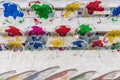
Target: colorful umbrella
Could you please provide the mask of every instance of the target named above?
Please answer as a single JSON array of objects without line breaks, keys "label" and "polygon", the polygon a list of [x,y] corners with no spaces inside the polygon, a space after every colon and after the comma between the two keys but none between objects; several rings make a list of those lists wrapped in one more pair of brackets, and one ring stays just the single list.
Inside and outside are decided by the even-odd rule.
[{"label": "colorful umbrella", "polygon": [[50,74],[54,72],[58,69],[60,68],[57,66],[53,67],[51,67],[41,71],[37,72],[34,74],[30,76],[23,80],[43,80],[49,76]]},{"label": "colorful umbrella", "polygon": [[63,80],[69,80],[72,75],[78,70],[75,69],[71,69],[67,70],[57,73],[50,77],[44,80],[58,80],[56,79]]},{"label": "colorful umbrella", "polygon": [[34,74],[36,71],[32,70],[30,71],[23,72],[13,76],[6,79],[7,80],[23,80],[29,76]]},{"label": "colorful umbrella", "polygon": [[120,71],[120,70],[114,70],[116,71],[112,71],[102,75],[102,76],[96,78],[93,80],[114,80],[114,79],[116,76]]},{"label": "colorful umbrella", "polygon": [[12,71],[8,71],[0,74],[0,80],[5,80],[10,77],[16,74],[16,71],[14,70]]},{"label": "colorful umbrella", "polygon": [[92,76],[97,72],[95,71],[86,71],[88,72],[81,73],[81,74],[74,77],[69,80],[88,80],[92,78]]}]

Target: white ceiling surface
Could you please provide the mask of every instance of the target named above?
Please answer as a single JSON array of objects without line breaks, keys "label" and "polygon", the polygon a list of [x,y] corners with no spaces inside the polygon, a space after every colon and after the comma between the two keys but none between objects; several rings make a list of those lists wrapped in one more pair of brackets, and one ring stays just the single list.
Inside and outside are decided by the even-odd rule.
[{"label": "white ceiling surface", "polygon": [[[120,56],[119,52],[105,51],[80,51],[76,50],[64,51],[50,51],[44,50],[42,51],[32,51],[34,52],[29,51],[17,52],[8,51],[0,52],[0,73],[5,72],[11,70],[17,70],[17,74],[18,73],[30,70],[38,70],[38,71],[51,67],[55,66],[59,66],[61,68],[55,72],[55,73],[68,69],[75,68],[79,71],[74,74],[77,75],[84,72],[94,70],[98,72],[94,77],[96,77],[111,71],[116,70],[120,70]],[[81,55],[83,56],[80,56]]]}]

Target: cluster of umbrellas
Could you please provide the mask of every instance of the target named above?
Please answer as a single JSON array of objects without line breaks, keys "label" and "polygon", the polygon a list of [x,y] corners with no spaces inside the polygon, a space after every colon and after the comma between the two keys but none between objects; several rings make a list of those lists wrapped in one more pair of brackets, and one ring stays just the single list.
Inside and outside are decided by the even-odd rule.
[{"label": "cluster of umbrellas", "polygon": [[[6,2],[4,1],[0,3],[3,3],[4,13],[4,17],[8,18],[11,17],[16,20],[17,17],[24,18],[26,15],[31,17],[31,15],[33,16],[34,14],[34,18],[35,22],[37,22],[41,21],[41,22],[45,20],[50,20],[52,16],[53,17],[56,17],[56,13],[55,15],[56,10],[61,10],[56,8],[55,9],[54,5],[53,5],[42,0],[40,1],[31,1],[29,2],[27,8],[28,6],[28,9],[24,9],[20,7],[21,6],[16,3],[12,2]],[[96,15],[96,11],[97,13],[98,18],[101,14],[103,17],[103,14],[106,18],[106,14],[104,14],[104,11],[106,11],[106,9],[102,2],[103,1],[95,1],[97,0],[93,1],[83,5],[82,3],[78,2],[74,2],[70,4],[69,4],[65,7],[61,13],[61,17],[70,18],[72,18],[81,16],[86,17],[94,16]],[[110,12],[111,13],[107,14],[107,17],[110,17],[115,16],[113,17],[119,16],[120,12],[120,6],[113,8],[109,8]],[[35,13],[31,13],[31,10],[35,11],[33,12]],[[21,19],[19,22],[21,23]]]},{"label": "cluster of umbrellas", "polygon": [[[20,50],[40,50],[47,49],[54,50],[52,49],[67,50],[72,50],[76,49],[83,50],[97,50],[95,49],[104,50],[110,49],[114,50],[118,50],[118,52],[120,48],[120,44],[119,40],[120,36],[119,37],[120,30],[113,30],[108,32],[103,35],[105,36],[100,36],[98,32],[95,32],[93,27],[91,25],[87,24],[81,24],[77,29],[73,29],[68,25],[60,25],[56,27],[53,31],[49,32],[48,32],[40,26],[32,26],[25,29],[25,31],[22,31],[14,26],[9,26],[1,28],[1,29],[0,33],[4,35],[2,37],[1,35],[1,40],[5,41],[1,43],[0,50],[15,50],[13,51]],[[11,20],[11,17],[16,21],[18,17],[20,18],[19,21],[19,23],[23,23],[24,22],[24,18],[23,20],[20,19],[25,17],[25,11],[27,11],[27,15],[29,16],[33,15],[35,17],[33,17],[35,22],[40,23],[45,20],[50,20],[51,22],[51,18],[55,17],[55,12],[56,10],[53,5],[50,4],[44,1],[32,1],[28,3],[28,7],[30,8],[24,10],[18,4],[11,2],[7,2],[3,1],[4,15],[4,17],[7,19],[5,20],[7,23],[11,23],[12,22],[8,19],[10,18]],[[101,6],[102,1],[93,1],[84,5],[84,7],[81,6],[83,5],[79,2],[75,2],[70,4],[66,6],[64,10],[62,11],[61,16],[67,18],[73,18],[77,15],[76,14],[80,16],[87,17],[94,16],[95,14],[93,13],[98,12],[103,12],[106,10],[102,4]],[[119,7],[117,7],[112,9],[110,14],[106,17],[111,16],[119,16],[120,12]],[[31,13],[31,10],[33,10],[33,13]]]},{"label": "cluster of umbrellas", "polygon": [[32,50],[30,51],[37,50],[42,50],[47,49],[52,50],[56,49],[61,50],[118,50],[119,52],[120,46],[120,41],[119,43],[120,38],[119,33],[120,35],[120,30],[113,30],[106,33],[102,36],[99,34],[101,33],[93,32],[94,28],[91,25],[87,24],[82,24],[76,29],[75,30],[73,29],[68,25],[62,25],[58,26],[50,32],[47,31],[43,28],[39,26],[31,26],[25,29],[25,31],[22,31],[14,26],[10,26],[5,28],[5,26],[3,29],[1,28],[1,36],[2,42],[1,40],[0,50],[15,50],[13,51],[20,50]]}]

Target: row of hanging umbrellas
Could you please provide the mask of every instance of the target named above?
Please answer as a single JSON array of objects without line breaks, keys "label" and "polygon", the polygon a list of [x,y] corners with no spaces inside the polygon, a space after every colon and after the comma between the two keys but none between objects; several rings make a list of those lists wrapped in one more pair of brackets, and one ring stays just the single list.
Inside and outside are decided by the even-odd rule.
[{"label": "row of hanging umbrellas", "polygon": [[[23,17],[23,19],[25,15],[33,15],[34,13],[34,17],[38,19],[38,21],[41,17],[42,18],[46,20],[52,17],[57,17],[55,16],[56,10],[61,10],[61,8],[59,9],[60,8],[55,8],[54,5],[51,4],[41,0],[42,1],[32,1],[28,2],[28,7],[26,8],[20,8],[23,7],[17,4],[18,3],[10,2],[2,1],[1,3],[3,6],[4,17],[8,18],[9,17],[13,17],[15,19],[18,17]],[[61,13],[61,17],[69,18],[80,17],[78,16],[88,17],[97,15],[98,17],[101,16],[109,17],[116,16],[114,17],[119,16],[120,12],[120,6],[113,8],[114,7],[106,8],[104,5],[106,4],[101,2],[103,1],[100,1],[96,0],[91,2],[90,2],[86,4],[83,4],[77,1],[78,2],[74,2],[70,4],[68,4],[64,9],[63,7],[63,11]],[[111,11],[108,14],[104,13],[106,11]],[[29,12],[33,10],[33,13]]]},{"label": "row of hanging umbrellas", "polygon": [[87,24],[82,24],[76,29],[75,30],[73,29],[68,25],[62,25],[58,26],[51,32],[46,31],[45,29],[39,26],[32,26],[25,29],[25,31],[21,31],[21,30],[13,26],[5,27],[2,29],[1,27],[1,50],[33,50],[42,50],[47,49],[52,50],[56,49],[63,50],[82,50],[117,50],[119,51],[120,47],[120,41],[119,43],[120,38],[119,33],[120,35],[120,30],[114,30],[110,31],[102,36],[101,35],[100,33],[94,32],[93,33],[94,28],[91,25]]},{"label": "row of hanging umbrellas", "polygon": [[40,71],[32,70],[26,71],[21,73],[17,73],[15,70],[11,71],[8,71],[0,74],[0,79],[3,80],[59,80],[57,79],[62,80],[107,80],[105,79],[110,80],[120,80],[120,78],[118,75],[116,78],[116,75],[120,73],[120,70],[116,70],[109,72],[106,73],[101,75],[102,76],[99,76],[93,79],[93,78],[97,73],[97,71],[87,71],[79,74],[75,76],[74,77],[75,73],[77,73],[78,70],[76,69],[68,69],[60,72],[54,73],[59,69],[61,68],[58,66],[54,66],[56,67],[51,67]]}]

